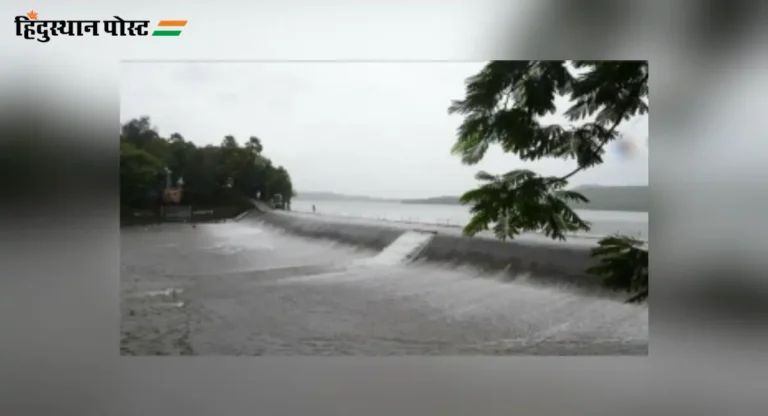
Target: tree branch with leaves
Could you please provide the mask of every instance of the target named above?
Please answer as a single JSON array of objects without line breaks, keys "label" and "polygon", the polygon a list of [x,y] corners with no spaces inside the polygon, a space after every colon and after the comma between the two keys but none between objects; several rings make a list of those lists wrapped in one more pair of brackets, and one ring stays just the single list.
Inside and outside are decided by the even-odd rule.
[{"label": "tree branch with leaves", "polygon": [[[576,166],[571,172],[560,177],[543,177],[529,170],[515,170],[499,175],[479,172],[476,177],[483,184],[461,196],[461,202],[469,206],[473,217],[464,229],[465,235],[472,236],[490,228],[499,239],[510,239],[524,232],[542,232],[553,239],[566,240],[566,234],[590,230],[590,224],[582,220],[571,207],[572,202],[588,202],[587,198],[575,191],[567,190],[568,180],[577,173],[602,163],[606,145],[621,137],[617,129],[623,121],[648,113],[648,61],[491,61],[477,74],[467,79],[464,99],[452,102],[448,113],[462,115],[464,119],[458,130],[458,138],[451,152],[461,157],[463,164],[473,165],[482,160],[490,145],[495,145],[525,161],[552,158],[576,161]],[[647,298],[647,250],[642,243],[628,237],[613,236],[602,240],[592,254],[602,262],[588,272],[603,275],[608,286],[636,293],[633,301]],[[571,106],[562,113],[570,124],[543,124],[543,117],[557,114],[557,97],[568,98]]]}]

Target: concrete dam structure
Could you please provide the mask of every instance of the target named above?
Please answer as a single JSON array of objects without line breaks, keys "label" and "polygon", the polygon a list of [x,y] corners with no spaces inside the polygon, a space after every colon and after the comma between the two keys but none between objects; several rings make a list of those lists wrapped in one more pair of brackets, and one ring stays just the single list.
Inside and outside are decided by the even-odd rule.
[{"label": "concrete dam structure", "polygon": [[627,304],[591,286],[597,283],[582,271],[590,262],[588,246],[527,241],[502,242],[483,238],[463,238],[459,231],[406,224],[390,224],[266,210],[266,214],[253,211],[235,220],[219,223],[184,224],[170,223],[121,229],[121,351],[122,355],[229,355],[330,356],[433,355],[648,355],[648,307],[644,304]]},{"label": "concrete dam structure", "polygon": [[428,233],[431,237],[423,242],[423,246],[411,259],[451,265],[470,266],[488,272],[506,271],[510,276],[527,275],[542,282],[560,283],[586,288],[599,288],[601,281],[599,277],[586,273],[587,269],[595,263],[590,253],[591,246],[586,244],[572,244],[539,240],[535,241],[503,241],[491,238],[475,237],[464,237],[459,229],[444,227],[382,222],[362,219],[345,219],[305,214],[288,213],[279,211],[253,213],[251,217],[265,224],[299,236],[334,241],[378,251],[387,249],[400,238],[415,233]]}]

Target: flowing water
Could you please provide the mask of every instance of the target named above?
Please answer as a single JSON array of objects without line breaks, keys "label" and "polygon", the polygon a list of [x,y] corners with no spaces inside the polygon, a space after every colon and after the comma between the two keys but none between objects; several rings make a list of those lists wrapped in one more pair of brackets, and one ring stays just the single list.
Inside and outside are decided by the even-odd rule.
[{"label": "flowing water", "polygon": [[407,232],[380,253],[315,240],[303,239],[271,229],[248,217],[241,222],[197,225],[172,224],[143,228],[125,228],[121,235],[122,249],[122,353],[137,355],[377,355],[516,354],[563,355],[648,354],[648,310],[646,305],[628,305],[606,297],[586,296],[566,288],[543,286],[522,278],[511,282],[500,276],[483,275],[475,270],[443,267],[411,262],[431,237],[431,233]]},{"label": "flowing water", "polygon": [[423,250],[433,237],[434,233],[410,231],[406,231],[398,239],[375,256],[369,259],[365,259],[365,263],[378,265],[393,266],[407,263],[415,259]]}]

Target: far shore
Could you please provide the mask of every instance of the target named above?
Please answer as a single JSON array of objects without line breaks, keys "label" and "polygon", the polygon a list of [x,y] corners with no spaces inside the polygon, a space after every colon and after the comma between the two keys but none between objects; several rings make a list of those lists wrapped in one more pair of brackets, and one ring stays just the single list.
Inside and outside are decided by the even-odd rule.
[{"label": "far shore", "polygon": [[[312,202],[317,204],[324,203],[356,203],[385,204],[419,205],[452,206],[460,207],[465,206],[459,203],[441,202],[426,202],[423,200],[369,199],[319,199],[296,197],[292,201]],[[608,209],[606,208],[592,208],[588,206],[577,206],[573,209],[581,211],[594,211],[617,212],[626,212],[647,213],[650,212],[646,210],[626,209],[622,209],[621,207]]]}]

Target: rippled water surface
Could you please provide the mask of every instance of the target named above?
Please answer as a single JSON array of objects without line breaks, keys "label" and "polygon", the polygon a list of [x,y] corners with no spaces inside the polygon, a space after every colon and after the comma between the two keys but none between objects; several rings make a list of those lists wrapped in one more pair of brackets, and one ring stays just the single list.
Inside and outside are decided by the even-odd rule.
[{"label": "rippled water surface", "polygon": [[[390,221],[454,226],[458,227],[466,225],[472,216],[466,206],[456,205],[428,204],[405,204],[394,202],[371,201],[367,202],[347,201],[318,201],[299,199],[292,200],[291,209],[296,212],[311,212],[314,205],[317,215],[324,215],[374,219]],[[600,210],[576,210],[582,219],[590,223],[591,231],[580,231],[577,235],[584,237],[598,237],[618,233],[648,240],[649,230],[649,217],[647,212],[606,211]]]},{"label": "rippled water surface", "polygon": [[451,269],[426,264],[399,264],[391,259],[393,252],[408,252],[403,243],[385,255],[387,261],[370,261],[381,254],[317,240],[306,240],[263,227],[249,218],[240,222],[192,226],[179,224],[122,229],[122,354],[269,355],[535,354],[544,355],[607,354],[648,354],[648,308],[643,305],[628,305],[610,299],[587,296],[559,288],[537,285],[522,279],[508,282],[467,269]]}]

